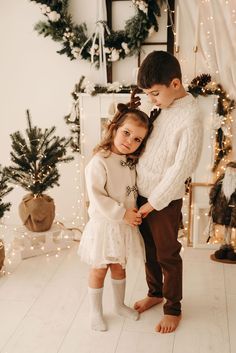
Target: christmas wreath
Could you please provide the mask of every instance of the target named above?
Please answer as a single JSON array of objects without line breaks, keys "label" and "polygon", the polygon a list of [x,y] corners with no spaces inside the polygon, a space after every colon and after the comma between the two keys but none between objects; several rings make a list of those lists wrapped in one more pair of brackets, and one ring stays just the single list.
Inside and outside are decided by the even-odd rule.
[{"label": "christmas wreath", "polygon": [[99,21],[99,25],[103,27],[104,38],[104,42],[101,47],[98,36],[94,33],[88,38],[86,24],[84,23],[78,25],[73,23],[72,17],[68,12],[68,0],[29,0],[39,4],[42,14],[46,17],[47,21],[39,21],[35,26],[35,30],[46,37],[50,36],[53,40],[61,43],[63,48],[56,52],[60,54],[66,54],[72,60],[79,58],[87,60],[94,63],[98,68],[99,64],[99,58],[102,55],[101,50],[105,53],[107,63],[113,62],[138,53],[140,51],[141,45],[150,34],[154,31],[158,32],[158,27],[157,16],[160,16],[160,8],[165,0],[131,0],[136,9],[136,14],[131,18],[126,21],[124,30],[114,31],[109,29],[105,21]]}]

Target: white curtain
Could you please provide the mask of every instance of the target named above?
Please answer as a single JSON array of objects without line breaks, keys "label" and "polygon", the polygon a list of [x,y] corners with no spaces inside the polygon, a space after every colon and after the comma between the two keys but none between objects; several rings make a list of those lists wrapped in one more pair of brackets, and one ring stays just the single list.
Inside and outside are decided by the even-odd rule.
[{"label": "white curtain", "polygon": [[[176,55],[181,64],[183,75],[183,81],[187,86],[193,78],[202,73],[209,73],[214,81],[221,84],[231,98],[236,100],[236,0],[176,0],[176,6],[179,5],[179,51]],[[232,115],[234,120],[232,126],[232,130],[233,136],[236,136],[236,110],[234,110]],[[236,138],[232,138],[233,152],[233,158],[236,159]],[[194,48],[197,44],[198,50],[194,53]]]},{"label": "white curtain", "polygon": [[199,53],[208,66],[211,74],[217,77],[231,97],[236,96],[236,0],[212,0],[208,1],[198,1],[199,11],[200,9],[199,24]]},{"label": "white curtain", "polygon": [[[179,5],[180,11],[180,35],[179,33],[180,50],[178,57],[182,63],[183,71],[185,74],[185,80],[188,84],[193,77],[201,73],[209,73],[216,82],[221,83],[232,98],[236,96],[236,0],[178,0],[175,6]],[[193,50],[196,44],[198,48],[197,53]]]}]

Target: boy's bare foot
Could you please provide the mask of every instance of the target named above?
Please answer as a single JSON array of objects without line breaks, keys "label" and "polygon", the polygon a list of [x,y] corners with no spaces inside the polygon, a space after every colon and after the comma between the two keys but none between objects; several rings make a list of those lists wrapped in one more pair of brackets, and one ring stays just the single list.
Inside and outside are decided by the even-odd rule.
[{"label": "boy's bare foot", "polygon": [[181,315],[177,316],[169,315],[164,315],[164,316],[160,322],[158,324],[155,329],[157,332],[164,333],[169,333],[175,331],[181,319]]},{"label": "boy's bare foot", "polygon": [[162,302],[163,300],[163,298],[155,297],[151,297],[147,296],[147,297],[141,300],[136,302],[134,305],[134,309],[138,311],[140,313],[145,312],[143,311],[147,310],[153,306],[158,304]]}]

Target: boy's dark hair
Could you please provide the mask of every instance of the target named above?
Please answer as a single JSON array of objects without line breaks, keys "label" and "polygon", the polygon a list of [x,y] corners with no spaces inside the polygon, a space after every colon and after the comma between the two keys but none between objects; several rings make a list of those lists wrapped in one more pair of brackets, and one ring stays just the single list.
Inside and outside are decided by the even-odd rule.
[{"label": "boy's dark hair", "polygon": [[168,86],[174,78],[178,78],[182,83],[182,77],[180,65],[178,60],[171,54],[167,52],[163,51],[153,51],[145,58],[140,67],[138,72],[137,83],[140,88],[145,89],[151,88],[154,84],[160,84]]}]

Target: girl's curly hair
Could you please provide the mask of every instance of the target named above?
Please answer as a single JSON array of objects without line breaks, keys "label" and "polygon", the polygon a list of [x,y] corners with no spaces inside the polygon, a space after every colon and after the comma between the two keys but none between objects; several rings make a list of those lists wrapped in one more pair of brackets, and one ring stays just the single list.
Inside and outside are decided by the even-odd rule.
[{"label": "girl's curly hair", "polygon": [[153,128],[153,120],[151,115],[150,119],[147,114],[140,110],[135,108],[130,108],[125,104],[119,103],[117,106],[117,111],[112,120],[108,122],[108,123],[105,127],[105,132],[104,136],[102,140],[94,149],[94,154],[100,151],[107,152],[107,157],[109,156],[112,150],[113,143],[115,135],[119,127],[123,125],[126,119],[131,119],[139,125],[144,127],[147,129],[147,133],[141,144],[136,151],[131,154],[127,154],[127,159],[134,164],[136,164],[140,156],[143,152],[148,138]]}]

